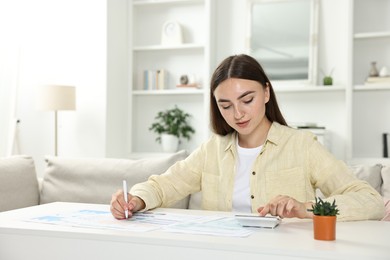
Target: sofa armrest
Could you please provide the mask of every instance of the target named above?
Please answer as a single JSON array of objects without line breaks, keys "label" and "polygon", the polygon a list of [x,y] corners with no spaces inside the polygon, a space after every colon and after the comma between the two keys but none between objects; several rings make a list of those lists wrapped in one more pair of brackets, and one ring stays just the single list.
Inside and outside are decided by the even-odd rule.
[{"label": "sofa armrest", "polygon": [[39,191],[35,165],[32,157],[25,155],[21,155],[19,156],[13,156],[2,158],[0,160],[0,192],[1,196],[0,201],[0,212],[19,208],[37,205],[39,204]]}]

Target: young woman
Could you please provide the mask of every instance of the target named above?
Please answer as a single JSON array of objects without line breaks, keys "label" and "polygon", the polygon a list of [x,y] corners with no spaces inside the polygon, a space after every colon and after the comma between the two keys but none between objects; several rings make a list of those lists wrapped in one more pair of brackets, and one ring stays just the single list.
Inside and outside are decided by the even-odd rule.
[{"label": "young woman", "polygon": [[224,211],[257,212],[262,216],[269,214],[282,217],[312,218],[312,213],[307,211],[311,207],[316,195],[315,191],[318,187],[331,203],[335,199],[340,211],[339,220],[381,219],[384,214],[384,204],[380,195],[368,184],[355,178],[344,162],[338,160],[323,147],[311,132],[289,128],[279,109],[271,83],[259,63],[249,55],[235,55],[227,58],[219,65],[212,76],[210,92],[211,125],[214,135],[184,160],[176,163],[162,175],[150,177],[148,181],[133,186],[128,195],[128,204],[124,200],[121,190],[112,195],[111,212],[116,219],[125,218],[125,210],[129,210],[129,217],[136,211],[168,206],[195,192],[202,191],[201,209]]}]

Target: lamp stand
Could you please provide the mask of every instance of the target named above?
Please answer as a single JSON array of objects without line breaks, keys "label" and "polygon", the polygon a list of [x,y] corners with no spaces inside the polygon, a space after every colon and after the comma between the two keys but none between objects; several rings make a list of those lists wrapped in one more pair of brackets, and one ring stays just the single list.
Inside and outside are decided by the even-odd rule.
[{"label": "lamp stand", "polygon": [[58,140],[57,141],[58,133],[58,116],[57,112],[59,111],[55,110],[54,113],[55,121],[54,119],[55,123],[55,134],[54,132],[55,136],[54,149],[54,155],[57,156],[58,154],[58,142],[57,144]]}]

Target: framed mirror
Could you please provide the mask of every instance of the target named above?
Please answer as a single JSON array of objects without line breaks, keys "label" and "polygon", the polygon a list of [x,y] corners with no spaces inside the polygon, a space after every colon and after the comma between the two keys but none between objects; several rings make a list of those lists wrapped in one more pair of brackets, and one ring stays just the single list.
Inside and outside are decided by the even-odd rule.
[{"label": "framed mirror", "polygon": [[279,85],[277,82],[304,85],[315,85],[317,77],[317,44],[319,5],[318,0],[248,0],[248,41],[249,45],[248,49],[248,53],[259,61],[274,85]]}]

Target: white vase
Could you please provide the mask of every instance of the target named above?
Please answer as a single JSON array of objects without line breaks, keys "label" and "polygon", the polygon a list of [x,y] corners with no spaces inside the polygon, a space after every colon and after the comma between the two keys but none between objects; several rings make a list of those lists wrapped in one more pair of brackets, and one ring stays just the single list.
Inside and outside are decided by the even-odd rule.
[{"label": "white vase", "polygon": [[161,134],[161,140],[162,148],[164,152],[176,152],[178,148],[179,143],[179,139],[175,135],[167,134]]},{"label": "white vase", "polygon": [[388,70],[386,66],[385,66],[383,67],[382,67],[379,73],[380,78],[381,77],[385,77],[389,76]]}]

